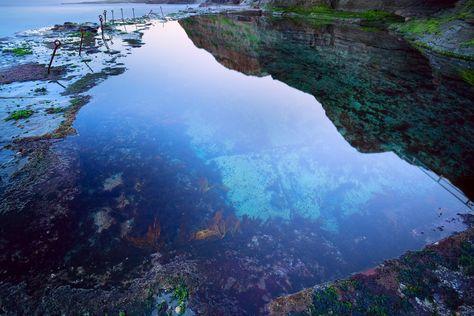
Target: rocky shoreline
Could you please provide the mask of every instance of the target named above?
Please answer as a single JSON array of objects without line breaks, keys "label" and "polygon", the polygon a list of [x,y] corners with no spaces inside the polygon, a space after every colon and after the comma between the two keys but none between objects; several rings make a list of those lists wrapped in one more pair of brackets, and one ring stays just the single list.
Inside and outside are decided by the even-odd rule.
[{"label": "rocky shoreline", "polygon": [[294,294],[277,298],[267,305],[267,310],[270,315],[326,315],[330,314],[343,315],[365,314],[382,315],[450,315],[454,314],[465,315],[471,315],[474,311],[474,299],[472,291],[474,287],[474,229],[472,225],[472,214],[465,219],[470,222],[471,227],[467,230],[430,245],[419,251],[409,252],[398,259],[388,260],[374,268],[354,275],[349,278],[316,286]]},{"label": "rocky shoreline", "polygon": [[[296,267],[289,263],[297,260],[298,246],[290,255],[284,253],[266,266],[252,257],[253,253],[305,236],[308,245],[324,245],[321,250],[329,260],[339,260],[336,249],[321,237],[311,235],[309,231],[294,232],[294,236],[286,236],[283,231],[279,235],[280,240],[273,240],[267,236],[278,229],[269,225],[264,227],[250,220],[240,222],[230,215],[213,209],[201,230],[183,233],[184,243],[195,242],[194,250],[213,246],[200,243],[209,240],[223,240],[233,248],[224,255],[227,264],[217,268],[213,259],[199,261],[194,259],[191,252],[163,258],[157,248],[162,246],[163,233],[157,220],[140,235],[128,235],[128,228],[115,222],[108,209],[97,211],[92,219],[95,231],[92,239],[100,245],[102,231],[113,230],[134,248],[123,262],[95,270],[79,265],[67,266],[60,263],[68,248],[76,242],[74,232],[80,215],[70,211],[70,202],[80,194],[77,185],[78,156],[73,146],[55,146],[59,140],[74,133],[73,122],[80,108],[90,101],[89,90],[110,76],[116,76],[126,71],[123,61],[134,48],[143,45],[141,37],[151,24],[161,20],[155,16],[105,25],[103,36],[98,24],[79,24],[68,23],[48,29],[22,35],[14,41],[1,41],[2,54],[6,54],[0,76],[6,86],[1,88],[2,97],[1,129],[6,131],[0,140],[7,153],[1,170],[0,197],[2,221],[0,225],[1,238],[21,247],[19,252],[4,249],[0,258],[0,313],[9,315],[21,308],[20,314],[61,313],[75,314],[109,312],[122,315],[146,312],[164,314],[170,307],[203,314],[241,312],[235,301],[227,300],[228,306],[204,306],[205,298],[226,303],[227,297],[221,293],[207,293],[203,284],[207,282],[221,283],[223,289],[244,297],[250,293],[260,296],[254,311],[259,311],[259,305],[270,300],[268,294],[271,289],[291,289],[291,283],[286,276],[279,276],[283,269],[298,276],[321,271],[312,271],[301,263]],[[371,308],[376,312],[400,311],[399,306],[407,307],[406,313],[432,311],[435,307],[441,312],[453,310],[472,312],[472,269],[472,228],[425,250],[404,256],[381,267],[344,281],[309,289],[295,295],[275,300],[268,305],[268,313],[317,312],[349,313]],[[44,76],[53,39],[61,39],[62,47],[50,76]],[[179,189],[206,194],[212,186],[207,179],[194,179]],[[114,174],[103,182],[103,192],[111,192],[122,184],[122,175]],[[386,275],[391,276],[396,269],[406,272],[408,279],[401,290],[406,299],[397,291],[403,286],[391,279],[386,282]],[[86,56],[77,59],[80,28],[90,33],[84,47]],[[425,277],[431,282],[437,276],[433,293],[418,293]],[[428,265],[420,267],[419,275],[410,275],[408,260]],[[131,200],[121,195],[116,199],[117,208],[124,209]],[[201,13],[191,10],[174,16],[178,18]],[[237,270],[244,272],[242,279],[228,275]],[[249,245],[243,259],[239,245]],[[428,273],[434,266],[440,272],[434,276]],[[133,189],[140,193],[141,183],[136,182]],[[381,292],[390,298],[381,302]],[[119,273],[126,273],[128,277],[118,278]],[[256,65],[249,70],[257,74]],[[223,239],[235,234],[237,238]],[[365,296],[369,301],[359,302]],[[135,256],[144,260],[133,261]],[[447,301],[454,297],[453,305]]]}]

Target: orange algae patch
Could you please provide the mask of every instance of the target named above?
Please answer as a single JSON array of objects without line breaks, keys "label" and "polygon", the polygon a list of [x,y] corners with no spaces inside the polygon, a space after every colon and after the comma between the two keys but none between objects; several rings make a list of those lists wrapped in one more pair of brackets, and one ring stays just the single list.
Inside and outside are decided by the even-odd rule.
[{"label": "orange algae patch", "polygon": [[155,217],[154,223],[148,226],[148,229],[144,237],[134,237],[128,236],[125,238],[135,246],[139,248],[153,248],[157,249],[158,248],[160,243],[161,227],[159,222]]},{"label": "orange algae patch", "polygon": [[229,215],[225,219],[222,210],[215,212],[214,216],[209,224],[208,228],[200,230],[195,233],[191,239],[200,240],[204,240],[209,239],[214,237],[222,239],[229,233],[233,234],[237,232],[240,228],[240,221],[233,215]]}]

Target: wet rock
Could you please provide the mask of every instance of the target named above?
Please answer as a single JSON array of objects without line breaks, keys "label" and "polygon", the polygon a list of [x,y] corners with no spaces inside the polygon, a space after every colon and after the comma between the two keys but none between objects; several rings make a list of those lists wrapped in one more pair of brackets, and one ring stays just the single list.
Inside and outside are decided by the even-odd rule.
[{"label": "wet rock", "polygon": [[40,64],[36,63],[26,63],[17,65],[4,69],[0,69],[0,84],[8,84],[16,82],[21,82],[41,80],[57,80],[62,78],[66,74],[67,70],[66,66],[52,67],[50,72],[52,73],[48,74],[47,69],[47,65]]},{"label": "wet rock", "polygon": [[411,315],[430,314],[436,312],[446,316],[454,313],[469,314],[474,312],[474,301],[472,297],[472,287],[474,283],[474,275],[471,261],[474,257],[474,230],[471,228],[466,231],[443,240],[427,247],[423,250],[415,252],[409,252],[398,259],[388,261],[366,273],[357,274],[348,279],[309,288],[295,294],[278,298],[267,304],[267,311],[272,315],[286,315],[290,313],[312,312],[318,314],[337,314],[372,313],[376,310],[380,313],[391,315]]},{"label": "wet rock", "polygon": [[99,27],[98,24],[92,23],[84,23],[80,24],[71,22],[65,22],[64,24],[60,25],[56,25],[51,29],[54,31],[65,32],[63,31],[72,32],[78,32],[82,29],[85,32],[93,33],[97,33]]},{"label": "wet rock", "polygon": [[115,222],[114,218],[110,215],[111,209],[109,208],[104,208],[93,215],[94,220],[94,224],[95,224],[97,228],[97,232],[100,233],[110,228]]},{"label": "wet rock", "polygon": [[89,73],[84,76],[67,87],[65,91],[61,94],[66,95],[74,95],[82,93],[87,91],[110,76],[115,76],[124,73],[126,69],[123,67],[108,67],[97,73]]}]

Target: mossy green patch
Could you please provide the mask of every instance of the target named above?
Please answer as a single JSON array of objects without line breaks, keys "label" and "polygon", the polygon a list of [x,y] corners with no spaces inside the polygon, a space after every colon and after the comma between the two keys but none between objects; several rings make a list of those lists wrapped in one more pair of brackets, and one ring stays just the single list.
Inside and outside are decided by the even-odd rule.
[{"label": "mossy green patch", "polygon": [[[447,23],[456,20],[466,20],[474,18],[474,9],[473,0],[468,0],[463,5],[452,11],[447,11],[446,13],[433,17],[428,18],[414,19],[404,23],[396,25],[396,29],[404,34],[412,37],[425,35],[430,34],[439,35],[442,31],[442,27]],[[473,40],[467,42],[472,44]]]},{"label": "mossy green patch", "polygon": [[473,47],[474,45],[474,39],[471,39],[463,43],[462,44],[463,47]]},{"label": "mossy green patch", "polygon": [[433,19],[425,19],[413,20],[400,25],[398,29],[403,33],[411,34],[415,35],[434,34],[439,34],[441,26],[443,22],[441,19],[431,18]]},{"label": "mossy green patch", "polygon": [[189,296],[189,291],[185,284],[180,284],[174,289],[173,294],[173,299],[177,300],[178,304],[178,306],[181,306],[182,307],[182,311],[184,312],[185,304]]},{"label": "mossy green patch", "polygon": [[460,73],[461,77],[464,81],[468,83],[472,86],[474,86],[474,69],[465,69],[467,70],[462,70]]},{"label": "mossy green patch", "polygon": [[47,109],[46,108],[46,113],[51,114],[55,114],[59,113],[64,112],[65,109],[61,107],[52,107]]},{"label": "mossy green patch", "polygon": [[69,85],[66,89],[62,94],[65,95],[73,95],[82,93],[87,91],[109,76],[112,76],[121,74],[125,71],[125,67],[106,67],[101,72],[97,73],[89,73],[85,75],[81,78]]},{"label": "mossy green patch", "polygon": [[[75,32],[73,32],[69,34],[69,37],[79,37],[80,39],[81,35],[81,32],[79,31]],[[89,31],[85,31],[87,32],[84,32],[84,38],[89,38],[94,36],[95,35],[91,32]]]},{"label": "mossy green patch", "polygon": [[83,103],[83,98],[81,97],[76,97],[78,98],[74,98],[70,100],[70,103],[72,107],[74,107],[81,106]]},{"label": "mossy green patch", "polygon": [[19,57],[27,55],[33,54],[33,52],[31,48],[26,46],[20,46],[22,47],[8,48],[3,50],[4,53],[9,53]]},{"label": "mossy green patch", "polygon": [[269,7],[269,9],[278,12],[290,13],[294,13],[304,15],[309,15],[314,18],[327,20],[342,19],[360,19],[368,21],[385,20],[395,18],[396,16],[390,13],[384,11],[378,10],[371,10],[360,12],[345,11],[335,10],[327,6],[323,5],[316,5],[318,6],[306,7],[299,6],[279,7]]},{"label": "mossy green patch", "polygon": [[459,260],[459,265],[463,267],[465,270],[467,275],[472,276],[474,276],[474,246],[471,242],[467,241],[464,241],[461,245],[461,254]]},{"label": "mossy green patch", "polygon": [[31,110],[18,110],[13,112],[5,119],[6,121],[13,120],[17,121],[15,120],[25,119],[31,116],[34,112]]},{"label": "mossy green patch", "polygon": [[47,89],[44,87],[40,87],[42,88],[38,88],[34,89],[34,92],[38,94],[43,94],[43,95],[47,93]]},{"label": "mossy green patch", "polygon": [[315,291],[313,298],[313,304],[309,309],[311,315],[354,315],[365,314],[382,316],[391,314],[393,311],[392,304],[395,302],[391,302],[387,296],[382,294],[374,294],[368,291],[360,284],[352,280],[350,287],[350,291],[361,291],[365,296],[356,300],[354,298],[346,297],[342,289],[338,289],[339,285],[335,286],[330,286],[323,290]]}]

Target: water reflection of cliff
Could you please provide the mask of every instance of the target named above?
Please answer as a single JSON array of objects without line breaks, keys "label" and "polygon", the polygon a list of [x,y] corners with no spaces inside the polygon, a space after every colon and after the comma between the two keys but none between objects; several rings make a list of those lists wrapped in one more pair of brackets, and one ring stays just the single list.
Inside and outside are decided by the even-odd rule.
[{"label": "water reflection of cliff", "polygon": [[474,144],[471,138],[474,133],[474,121],[473,88],[458,78],[457,74],[464,65],[436,58],[431,61],[400,39],[386,31],[345,25],[317,25],[311,22],[246,15],[229,15],[225,16],[200,16],[187,19],[180,22],[195,45],[208,51],[224,66],[249,75],[261,76],[268,75],[300,90],[314,95],[324,108],[328,116],[348,142],[362,152],[373,152],[392,151],[408,161],[423,166],[448,179],[472,199],[474,195]]}]

